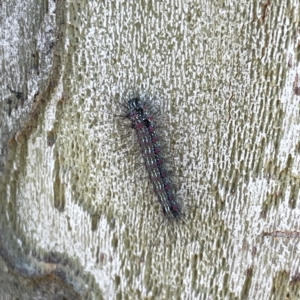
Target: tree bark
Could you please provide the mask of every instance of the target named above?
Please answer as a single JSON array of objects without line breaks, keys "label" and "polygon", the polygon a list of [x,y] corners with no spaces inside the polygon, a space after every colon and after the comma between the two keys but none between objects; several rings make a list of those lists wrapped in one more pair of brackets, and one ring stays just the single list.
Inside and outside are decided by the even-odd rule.
[{"label": "tree bark", "polygon": [[[300,59],[299,5],[298,1],[165,1],[10,1],[0,1],[1,17],[1,40],[0,165],[1,191],[0,279],[1,299],[16,297],[23,299],[240,299],[298,299],[300,294],[299,251],[299,188],[300,160],[299,131]],[[153,115],[158,124],[163,150],[188,216],[187,223],[168,227],[146,174],[133,130],[120,116],[123,102],[136,94],[153,105],[158,103],[159,113]]]}]

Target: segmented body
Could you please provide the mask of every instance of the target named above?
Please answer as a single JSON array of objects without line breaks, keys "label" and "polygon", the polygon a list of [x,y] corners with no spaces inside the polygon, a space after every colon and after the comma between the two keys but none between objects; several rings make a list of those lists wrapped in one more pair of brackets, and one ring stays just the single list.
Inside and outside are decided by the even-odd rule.
[{"label": "segmented body", "polygon": [[165,160],[161,152],[161,146],[155,122],[153,116],[145,103],[142,102],[140,98],[133,98],[128,101],[127,106],[127,113],[126,117],[131,121],[131,126],[135,130],[143,159],[150,180],[153,186],[156,195],[160,204],[161,204],[164,214],[168,219],[173,220],[183,219],[182,206],[176,198],[176,194],[175,187],[170,177],[170,174],[166,168]]}]

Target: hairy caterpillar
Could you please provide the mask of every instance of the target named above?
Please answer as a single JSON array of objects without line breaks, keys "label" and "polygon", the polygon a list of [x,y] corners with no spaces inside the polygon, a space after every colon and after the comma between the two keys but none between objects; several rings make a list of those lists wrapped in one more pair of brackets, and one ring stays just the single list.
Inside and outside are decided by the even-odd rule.
[{"label": "hairy caterpillar", "polygon": [[[113,115],[128,120],[130,129],[135,133],[134,141],[138,144],[139,152],[142,157],[144,167],[147,173],[148,181],[152,186],[156,201],[159,205],[161,213],[153,220],[151,220],[152,229],[156,234],[154,239],[158,239],[157,233],[161,233],[166,230],[166,234],[163,238],[172,243],[172,239],[179,240],[177,235],[188,231],[195,237],[195,233],[191,225],[195,220],[191,221],[191,211],[190,206],[186,204],[178,194],[177,187],[174,181],[174,177],[169,168],[171,164],[167,162],[162,140],[163,138],[159,131],[161,123],[160,110],[152,101],[143,99],[139,96],[131,97],[127,100],[120,103],[122,110],[121,114]],[[160,218],[159,222],[155,221]],[[152,203],[147,204],[152,206]]]},{"label": "hairy caterpillar", "polygon": [[131,126],[135,131],[140,148],[140,149],[149,178],[151,182],[158,201],[162,208],[164,216],[171,221],[181,221],[184,219],[183,208],[176,196],[175,186],[170,177],[170,173],[166,167],[165,158],[162,156],[160,140],[155,123],[154,117],[149,110],[146,103],[143,103],[139,97],[130,99],[127,103],[127,108],[128,112],[125,117],[131,121]]}]

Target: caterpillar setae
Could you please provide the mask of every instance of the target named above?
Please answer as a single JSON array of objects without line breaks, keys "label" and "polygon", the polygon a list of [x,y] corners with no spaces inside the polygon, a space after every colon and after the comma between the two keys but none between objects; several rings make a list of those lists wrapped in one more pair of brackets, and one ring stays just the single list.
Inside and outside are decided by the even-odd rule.
[{"label": "caterpillar setae", "polygon": [[162,155],[161,149],[161,145],[155,122],[154,117],[149,110],[146,103],[142,102],[140,98],[136,97],[129,100],[127,104],[127,108],[128,112],[125,116],[131,121],[131,126],[135,131],[144,163],[149,179],[152,184],[156,197],[162,208],[164,216],[171,221],[181,221],[184,219],[183,208],[176,196],[175,186],[172,181],[170,174],[166,167],[165,159]]},{"label": "caterpillar setae", "polygon": [[[190,206],[184,203],[178,193],[174,178],[169,168],[171,164],[167,160],[166,152],[163,146],[163,135],[160,135],[160,125],[167,124],[161,120],[165,117],[160,115],[160,107],[157,107],[153,101],[143,99],[137,95],[119,103],[121,107],[122,113],[115,116],[128,120],[131,128],[135,133],[135,140],[143,160],[144,167],[146,171],[148,179],[152,186],[153,192],[162,212],[159,217],[160,221],[151,227],[155,234],[156,240],[164,230],[168,233],[163,237],[172,244],[172,237],[178,242],[178,233],[186,234],[188,232],[195,237],[195,233],[191,225],[195,220],[191,221],[191,213]],[[190,234],[187,238],[190,239]]]}]

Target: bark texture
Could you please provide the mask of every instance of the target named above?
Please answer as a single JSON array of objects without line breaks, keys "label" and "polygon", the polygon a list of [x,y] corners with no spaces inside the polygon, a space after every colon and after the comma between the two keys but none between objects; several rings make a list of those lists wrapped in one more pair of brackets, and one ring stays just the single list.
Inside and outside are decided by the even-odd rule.
[{"label": "bark texture", "polygon": [[[45,299],[300,299],[299,249],[300,245],[299,204],[300,170],[300,63],[300,1],[119,1],[50,0],[12,1],[0,1],[1,56],[0,79],[0,152],[0,225],[0,298]],[[190,209],[190,222],[178,230],[178,240],[168,243],[168,231],[159,226],[162,215],[144,170],[133,132],[116,116],[120,111],[120,102],[137,94],[161,103],[160,123],[162,136],[180,196]]]}]

